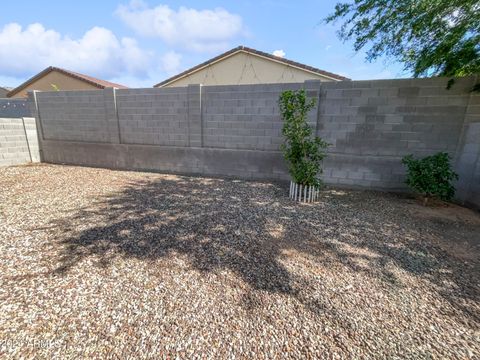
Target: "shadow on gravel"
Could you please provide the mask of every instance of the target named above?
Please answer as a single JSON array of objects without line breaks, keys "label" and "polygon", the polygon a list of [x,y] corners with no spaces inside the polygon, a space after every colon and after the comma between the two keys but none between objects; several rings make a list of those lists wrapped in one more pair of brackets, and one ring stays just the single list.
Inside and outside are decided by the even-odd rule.
[{"label": "shadow on gravel", "polygon": [[[352,270],[395,291],[407,291],[397,273],[406,272],[414,275],[429,283],[470,321],[479,317],[475,310],[478,305],[478,264],[467,264],[453,258],[430,242],[430,236],[435,235],[430,222],[418,221],[404,212],[393,196],[364,192],[349,192],[331,191],[325,192],[323,201],[314,205],[294,205],[285,195],[286,189],[278,185],[226,180],[169,176],[158,180],[133,183],[122,191],[92,203],[90,207],[59,221],[62,255],[57,273],[64,273],[86,258],[93,258],[102,266],[108,266],[113,258],[121,257],[151,260],[183,254],[192,267],[200,271],[213,271],[224,269],[232,271],[253,289],[294,296],[314,312],[324,312],[328,306],[312,294],[318,291],[318,279],[287,269],[284,259],[299,253],[307,256],[315,268]],[[254,306],[256,300],[246,296],[245,306]],[[83,231],[76,230],[84,224],[92,224]],[[322,299],[330,297],[328,288]]]}]

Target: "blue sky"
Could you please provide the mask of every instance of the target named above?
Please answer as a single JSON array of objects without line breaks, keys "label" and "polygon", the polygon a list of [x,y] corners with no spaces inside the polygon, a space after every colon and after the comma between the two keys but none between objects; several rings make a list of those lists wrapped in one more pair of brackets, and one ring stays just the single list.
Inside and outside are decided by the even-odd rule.
[{"label": "blue sky", "polygon": [[409,76],[402,71],[402,65],[381,60],[374,63],[365,62],[363,53],[355,54],[350,43],[343,44],[336,36],[336,25],[324,25],[321,20],[333,10],[336,0],[312,1],[277,1],[265,0],[249,1],[156,1],[152,0],[54,1],[35,1],[23,0],[18,2],[9,1],[2,3],[0,14],[0,85],[16,86],[51,64],[134,87],[150,87],[168,77],[239,45],[243,45],[271,53],[277,50],[287,58],[355,79],[392,78]]}]

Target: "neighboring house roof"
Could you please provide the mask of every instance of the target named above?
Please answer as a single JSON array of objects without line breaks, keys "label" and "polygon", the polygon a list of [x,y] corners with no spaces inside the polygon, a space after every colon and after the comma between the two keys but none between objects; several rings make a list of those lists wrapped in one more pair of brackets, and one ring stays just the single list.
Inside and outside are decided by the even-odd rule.
[{"label": "neighboring house roof", "polygon": [[4,87],[0,86],[0,98],[3,98],[7,96],[7,94],[11,89],[12,88]]},{"label": "neighboring house roof", "polygon": [[109,87],[113,87],[123,89],[127,88],[126,86],[103,80],[61,68],[50,66],[31,78],[24,82],[24,83],[13,89],[6,95],[9,97],[17,93],[44,76],[53,71],[56,71],[63,74],[90,84],[100,89],[103,89]]},{"label": "neighboring house roof", "polygon": [[232,49],[209,60],[167,79],[153,86],[156,87],[160,87],[168,84],[202,69],[212,64],[222,60],[239,52],[243,52],[265,58],[282,63],[286,65],[294,67],[314,73],[337,81],[348,80],[352,80],[343,76],[329,72],[310,66],[290,60],[267,53],[243,46],[239,46]]}]

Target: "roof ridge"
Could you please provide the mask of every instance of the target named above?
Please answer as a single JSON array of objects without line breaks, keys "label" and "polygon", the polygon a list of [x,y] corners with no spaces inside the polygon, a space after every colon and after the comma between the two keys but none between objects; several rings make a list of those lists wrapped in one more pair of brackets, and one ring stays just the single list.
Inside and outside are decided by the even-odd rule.
[{"label": "roof ridge", "polygon": [[103,87],[109,87],[104,85],[112,85],[111,87],[123,88],[127,88],[126,86],[116,83],[101,79],[88,75],[82,74],[77,72],[62,68],[52,66],[53,69],[74,75],[82,78],[82,79],[96,83],[102,86]]},{"label": "roof ridge", "polygon": [[280,57],[261,51],[242,45],[240,45],[210,59],[186,70],[163,81],[153,86],[158,87],[169,83],[190,73],[197,71],[210,64],[216,62],[237,52],[242,51],[259,56],[265,57],[271,60],[278,61],[285,64],[322,75],[339,81],[352,79],[333,73],[323,70],[304,64],[295,61]]},{"label": "roof ridge", "polygon": [[43,70],[27,80],[25,82],[14,88],[7,93],[7,98],[17,93],[38,79],[49,73],[53,71],[57,71],[90,84],[97,87],[97,88],[102,89],[109,87],[123,88],[127,88],[126,86],[93,77],[62,68],[54,66],[49,66]]}]

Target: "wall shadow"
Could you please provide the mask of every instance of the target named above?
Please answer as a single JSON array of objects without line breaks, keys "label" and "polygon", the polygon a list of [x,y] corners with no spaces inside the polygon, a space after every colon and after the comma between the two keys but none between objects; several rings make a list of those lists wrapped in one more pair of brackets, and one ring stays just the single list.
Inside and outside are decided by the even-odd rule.
[{"label": "wall shadow", "polygon": [[[156,180],[134,182],[120,191],[98,199],[89,206],[55,222],[59,229],[58,239],[62,249],[56,274],[64,274],[86,258],[94,259],[98,266],[107,267],[116,257],[133,258],[149,261],[183,254],[191,267],[199,271],[229,270],[250,286],[253,291],[264,291],[294,296],[313,312],[336,311],[312,295],[319,287],[311,278],[290,271],[283,260],[288,252],[306,254],[313,263],[328,268],[346,268],[381,282],[397,291],[406,291],[396,270],[420,277],[465,315],[466,321],[480,321],[477,311],[479,303],[479,291],[475,284],[479,277],[479,264],[465,263],[454,258],[430,241],[432,235],[431,224],[417,220],[408,214],[398,213],[404,208],[394,205],[394,196],[369,192],[354,192],[330,191],[323,193],[323,201],[314,205],[300,205],[292,203],[286,196],[286,189],[279,184],[259,183],[230,180],[167,176]],[[245,306],[255,306],[254,294],[245,294]],[[92,224],[84,230],[78,230],[80,224]],[[454,283],[447,288],[444,283]]]}]

